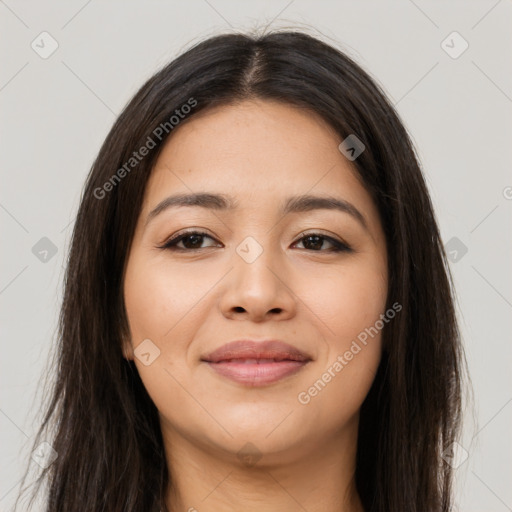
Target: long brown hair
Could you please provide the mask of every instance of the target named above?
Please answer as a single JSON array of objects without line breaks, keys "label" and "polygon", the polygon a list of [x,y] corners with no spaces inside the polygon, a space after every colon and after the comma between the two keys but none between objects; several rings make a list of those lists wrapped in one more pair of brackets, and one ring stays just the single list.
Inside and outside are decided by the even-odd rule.
[{"label": "long brown hair", "polygon": [[[148,80],[121,113],[107,137],[93,165],[84,188],[72,238],[59,325],[56,379],[34,447],[52,430],[51,445],[59,456],[41,474],[36,483],[48,482],[47,512],[112,511],[134,512],[166,510],[164,497],[170,485],[157,411],[145,389],[133,362],[122,357],[121,338],[129,334],[123,299],[123,274],[148,179],[161,149],[174,128],[208,107],[231,104],[250,98],[273,99],[316,112],[336,130],[341,140],[354,133],[367,148],[353,163],[379,210],[387,241],[389,268],[388,306],[398,301],[403,310],[383,331],[383,356],[374,383],[361,408],[355,481],[366,512],[447,512],[451,505],[452,469],[440,456],[457,438],[460,429],[463,356],[455,315],[453,287],[433,209],[412,142],[389,100],[374,80],[345,53],[313,37],[297,31],[280,31],[261,35],[230,34],[211,37],[183,53]],[[152,146],[144,158],[132,160],[141,146]]]}]

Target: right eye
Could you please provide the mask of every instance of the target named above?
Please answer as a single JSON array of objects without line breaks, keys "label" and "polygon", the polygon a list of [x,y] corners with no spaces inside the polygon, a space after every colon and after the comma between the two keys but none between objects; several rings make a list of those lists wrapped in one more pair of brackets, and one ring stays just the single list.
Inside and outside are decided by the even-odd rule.
[{"label": "right eye", "polygon": [[[206,247],[201,247],[204,238],[208,238],[211,240],[215,240],[206,233],[198,231],[189,231],[184,233],[179,234],[170,239],[166,242],[159,248],[175,251],[195,251],[193,250],[208,248]],[[182,244],[184,246],[179,246],[178,244]],[[216,246],[214,245],[210,245],[209,247]]]}]

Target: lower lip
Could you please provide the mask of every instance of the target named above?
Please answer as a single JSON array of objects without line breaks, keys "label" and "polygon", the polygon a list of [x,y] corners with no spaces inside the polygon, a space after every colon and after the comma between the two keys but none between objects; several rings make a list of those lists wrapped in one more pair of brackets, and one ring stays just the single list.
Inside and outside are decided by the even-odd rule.
[{"label": "lower lip", "polygon": [[289,361],[270,362],[262,363],[224,362],[215,363],[207,362],[210,367],[219,374],[236,382],[250,386],[261,386],[273,383],[278,381],[297,372],[306,365],[308,361]]}]

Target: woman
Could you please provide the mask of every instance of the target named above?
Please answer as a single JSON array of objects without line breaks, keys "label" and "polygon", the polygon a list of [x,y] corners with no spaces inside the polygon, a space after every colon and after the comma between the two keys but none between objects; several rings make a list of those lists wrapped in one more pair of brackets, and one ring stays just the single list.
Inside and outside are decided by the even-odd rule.
[{"label": "woman", "polygon": [[48,447],[51,463],[45,464],[39,481],[48,480],[47,511],[272,510],[425,512],[450,510],[452,469],[442,458],[457,438],[460,426],[462,353],[455,317],[450,277],[433,209],[411,141],[392,106],[374,81],[345,54],[311,36],[286,30],[261,36],[227,35],[212,37],[185,52],[147,81],[123,111],[105,141],[88,177],[76,222],[68,264],[61,315],[58,376],[35,447],[49,438],[49,427],[56,425]]}]

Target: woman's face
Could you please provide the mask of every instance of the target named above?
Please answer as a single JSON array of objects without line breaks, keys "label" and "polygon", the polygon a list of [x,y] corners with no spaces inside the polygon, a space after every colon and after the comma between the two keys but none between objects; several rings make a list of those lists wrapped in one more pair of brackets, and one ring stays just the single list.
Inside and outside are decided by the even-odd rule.
[{"label": "woman's face", "polygon": [[[180,438],[226,458],[254,454],[281,461],[300,457],[347,432],[356,432],[359,409],[375,376],[380,359],[382,315],[385,311],[388,278],[385,240],[377,209],[346,157],[338,149],[341,139],[320,119],[309,112],[268,100],[247,102],[203,112],[176,128],[160,155],[149,180],[127,264],[124,283],[124,295],[131,335],[125,346],[126,357],[133,358],[145,387],[159,411],[164,438],[171,442]],[[204,201],[201,206],[164,203],[174,195],[208,194],[223,197]],[[313,201],[297,200],[301,195],[340,200],[341,208],[320,207]],[[216,358],[209,355],[234,340],[253,340],[253,345],[243,343]],[[167,241],[185,231],[204,233],[188,236],[165,248]],[[290,345],[262,344],[273,339]]]}]

